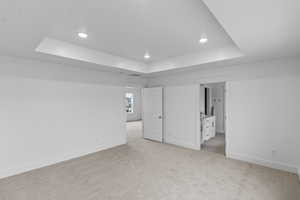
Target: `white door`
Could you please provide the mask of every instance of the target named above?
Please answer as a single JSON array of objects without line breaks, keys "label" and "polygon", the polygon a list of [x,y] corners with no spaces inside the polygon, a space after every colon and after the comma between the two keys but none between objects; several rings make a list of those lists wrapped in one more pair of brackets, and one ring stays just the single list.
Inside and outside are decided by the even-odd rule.
[{"label": "white door", "polygon": [[163,142],[163,110],[163,88],[159,87],[155,87],[157,88],[144,88],[143,91],[143,122],[144,138],[161,142]]}]

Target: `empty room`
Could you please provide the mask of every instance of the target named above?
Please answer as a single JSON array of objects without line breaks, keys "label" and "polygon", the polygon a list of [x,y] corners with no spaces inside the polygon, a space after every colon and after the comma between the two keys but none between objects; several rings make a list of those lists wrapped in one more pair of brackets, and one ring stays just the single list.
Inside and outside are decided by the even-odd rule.
[{"label": "empty room", "polygon": [[300,200],[300,134],[298,126],[300,113],[300,2],[296,0],[225,0],[112,0],[108,1],[34,0],[19,1],[11,0],[0,0],[0,200],[206,200]]}]

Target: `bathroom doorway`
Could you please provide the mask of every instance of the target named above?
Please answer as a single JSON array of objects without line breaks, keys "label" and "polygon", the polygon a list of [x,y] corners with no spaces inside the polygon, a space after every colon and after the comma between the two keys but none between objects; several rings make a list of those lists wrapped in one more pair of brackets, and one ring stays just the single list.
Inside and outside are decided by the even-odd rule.
[{"label": "bathroom doorway", "polygon": [[225,82],[216,83],[200,84],[200,97],[201,133],[201,148],[202,150],[216,153],[220,154],[225,155],[226,140],[225,139]]}]

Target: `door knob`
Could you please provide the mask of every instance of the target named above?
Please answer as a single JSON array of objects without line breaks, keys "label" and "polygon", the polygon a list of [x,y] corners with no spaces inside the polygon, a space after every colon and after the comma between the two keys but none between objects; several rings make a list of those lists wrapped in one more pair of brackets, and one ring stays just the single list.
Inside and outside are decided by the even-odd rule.
[{"label": "door knob", "polygon": [[159,117],[158,115],[158,119],[162,119],[162,118],[161,114]]}]

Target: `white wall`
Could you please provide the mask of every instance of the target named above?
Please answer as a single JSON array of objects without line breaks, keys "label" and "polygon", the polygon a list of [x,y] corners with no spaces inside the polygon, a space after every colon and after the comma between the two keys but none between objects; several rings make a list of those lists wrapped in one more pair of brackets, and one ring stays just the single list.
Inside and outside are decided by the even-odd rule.
[{"label": "white wall", "polygon": [[300,156],[300,142],[299,125],[300,108],[299,104],[300,100],[300,93],[298,92],[300,87],[300,80],[298,76],[297,78],[286,78],[266,79],[246,81],[232,81],[227,83],[226,105],[227,111],[227,156],[264,164],[268,164],[272,167],[286,170],[296,172]]},{"label": "white wall", "polygon": [[[228,92],[226,101],[229,108],[226,109],[230,115],[226,127],[231,127],[227,129],[226,143],[228,148],[227,151],[228,156],[261,164],[296,172],[296,167],[300,168],[300,147],[299,129],[296,125],[298,124],[299,108],[299,93],[300,67],[300,59],[296,58],[288,58],[276,60],[266,61],[240,65],[230,66],[221,68],[207,67],[180,73],[174,73],[170,75],[160,75],[149,79],[148,86],[166,86],[166,87],[183,85],[220,82],[228,82]],[[270,150],[276,150],[275,155],[270,155]],[[235,108],[234,103],[238,103]],[[244,110],[247,115],[243,115]],[[178,126],[174,123],[174,127]],[[245,93],[245,96],[240,95]]]},{"label": "white wall", "polygon": [[189,148],[196,149],[200,149],[200,126],[199,103],[199,95],[200,85],[187,85],[183,86],[171,86],[165,87],[164,97],[164,101],[165,131],[164,131],[166,143],[173,144]]},{"label": "white wall", "polygon": [[107,148],[126,143],[125,118],[123,95],[124,91],[122,87],[118,87],[50,81],[35,80],[15,78],[0,78],[0,120],[1,124],[0,129],[1,133],[0,138],[0,154],[1,160],[0,177],[10,175],[31,169],[43,166]]},{"label": "white wall", "polygon": [[143,80],[112,73],[89,69],[54,64],[11,57],[0,57],[0,163],[0,178],[48,165],[126,143],[126,131],[125,127],[126,115],[124,107],[125,85],[143,85]]},{"label": "white wall", "polygon": [[132,93],[134,97],[133,113],[127,113],[127,121],[137,121],[142,119],[142,101],[141,92],[141,88],[137,87],[126,87],[125,90],[126,93]]}]

